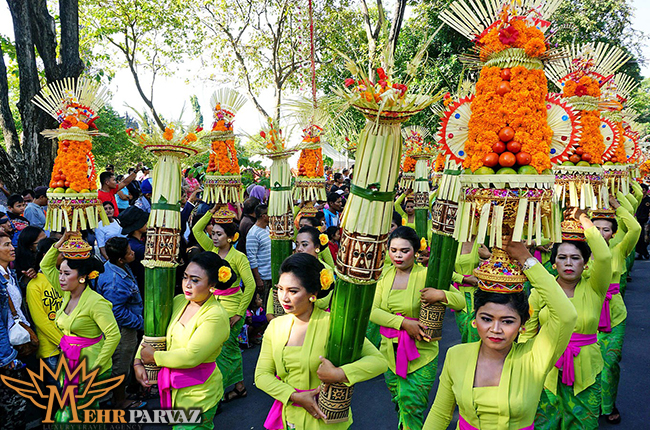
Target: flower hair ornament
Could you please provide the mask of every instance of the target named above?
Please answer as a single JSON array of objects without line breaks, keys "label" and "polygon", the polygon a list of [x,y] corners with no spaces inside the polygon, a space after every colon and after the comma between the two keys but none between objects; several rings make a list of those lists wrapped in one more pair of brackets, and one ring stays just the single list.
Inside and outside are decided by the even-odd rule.
[{"label": "flower hair ornament", "polygon": [[91,280],[94,279],[98,278],[99,274],[99,272],[95,270],[93,271],[91,271],[87,276],[87,278]]},{"label": "flower hair ornament", "polygon": [[329,241],[329,239],[327,235],[325,234],[320,234],[319,237],[319,241],[321,246],[326,246]]},{"label": "flower hair ornament", "polygon": [[406,226],[407,222],[408,221],[404,218],[402,218],[401,224],[402,226]]},{"label": "flower hair ornament", "polygon": [[328,269],[324,268],[325,269],[322,269],[320,273],[320,277],[321,289],[326,291],[329,290],[334,281],[334,279],[333,275]]},{"label": "flower hair ornament", "polygon": [[420,245],[420,247],[418,251],[422,252],[426,250],[427,248],[427,242],[425,238],[421,238]]},{"label": "flower hair ornament", "polygon": [[225,283],[229,281],[231,279],[232,275],[232,271],[229,267],[225,266],[222,266],[218,271],[218,281],[221,283]]}]

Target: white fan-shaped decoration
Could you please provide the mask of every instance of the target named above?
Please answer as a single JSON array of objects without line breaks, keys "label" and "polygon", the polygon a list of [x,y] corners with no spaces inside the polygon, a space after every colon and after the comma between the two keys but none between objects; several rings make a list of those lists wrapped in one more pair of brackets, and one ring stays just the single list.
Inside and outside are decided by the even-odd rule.
[{"label": "white fan-shaped decoration", "polygon": [[614,153],[615,148],[619,138],[619,133],[618,128],[615,123],[610,120],[602,118],[600,125],[600,131],[603,137],[605,145],[605,150],[603,154],[603,159],[609,159]]},{"label": "white fan-shaped decoration", "polygon": [[235,90],[227,87],[223,87],[215,91],[210,98],[211,107],[214,112],[218,103],[222,110],[234,116],[241,108],[247,102],[247,98]]},{"label": "white fan-shaped decoration", "polygon": [[474,99],[474,95],[462,98],[457,102],[450,105],[444,113],[441,122],[438,134],[445,154],[458,163],[462,163],[466,156],[464,149],[468,136],[469,128],[468,124],[471,116],[471,103]]},{"label": "white fan-shaped decoration", "polygon": [[596,78],[606,77],[614,73],[628,61],[630,56],[621,49],[615,46],[605,43],[599,42],[597,43],[574,44],[568,47],[569,56],[564,58],[560,61],[549,63],[545,70],[547,77],[561,87],[570,74],[578,71],[595,74]]},{"label": "white fan-shaped decoration", "polygon": [[548,125],[552,129],[553,133],[550,152],[551,162],[555,164],[559,164],[567,160],[573,153],[580,138],[581,128],[578,116],[575,110],[561,98],[560,94],[549,93],[546,99],[547,117]]}]

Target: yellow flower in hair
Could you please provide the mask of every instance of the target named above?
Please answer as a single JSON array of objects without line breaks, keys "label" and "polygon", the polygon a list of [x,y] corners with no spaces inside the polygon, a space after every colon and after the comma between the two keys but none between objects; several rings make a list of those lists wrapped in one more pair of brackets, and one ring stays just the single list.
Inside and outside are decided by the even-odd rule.
[{"label": "yellow flower in hair", "polygon": [[95,279],[99,276],[99,272],[97,271],[93,271],[89,273],[87,277],[89,279]]},{"label": "yellow flower in hair", "polygon": [[402,218],[401,222],[402,226],[406,226],[407,222],[408,221],[404,218]]},{"label": "yellow flower in hair", "polygon": [[325,234],[320,234],[319,237],[319,239],[321,246],[325,246],[329,241],[329,239],[327,235]]},{"label": "yellow flower in hair", "polygon": [[232,242],[237,242],[239,238],[240,237],[238,232],[236,232],[233,237],[232,240]]},{"label": "yellow flower in hair", "polygon": [[225,283],[230,280],[232,276],[232,272],[230,268],[226,266],[223,266],[219,269],[218,274],[218,281],[222,283]]},{"label": "yellow flower in hair", "polygon": [[419,251],[425,251],[427,248],[427,242],[425,238],[421,238],[420,246]]},{"label": "yellow flower in hair", "polygon": [[333,274],[326,268],[320,271],[320,277],[321,289],[324,290],[329,290],[334,281],[334,279]]}]

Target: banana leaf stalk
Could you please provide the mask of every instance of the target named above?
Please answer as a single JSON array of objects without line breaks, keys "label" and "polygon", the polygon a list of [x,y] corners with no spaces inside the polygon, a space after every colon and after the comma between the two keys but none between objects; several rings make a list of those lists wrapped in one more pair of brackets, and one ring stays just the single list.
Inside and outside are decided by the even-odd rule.
[{"label": "banana leaf stalk", "polygon": [[414,189],[415,199],[415,223],[416,231],[419,237],[427,238],[427,224],[429,212],[429,187],[427,161],[426,161],[428,157],[416,157]]},{"label": "banana leaf stalk", "polygon": [[272,162],[270,169],[270,180],[271,184],[268,211],[270,221],[271,253],[272,283],[272,290],[269,294],[273,296],[272,307],[269,311],[275,314],[284,313],[283,309],[277,301],[277,286],[279,279],[279,270],[282,262],[292,254],[293,228],[293,214],[292,210],[293,204],[291,185],[291,172],[288,160],[290,153],[279,155],[270,155]]},{"label": "banana leaf stalk", "polygon": [[[337,367],[360,359],[377,280],[380,276],[384,260],[386,241],[392,216],[394,191],[398,176],[401,156],[402,140],[399,122],[388,123],[374,122],[374,116],[366,125],[358,139],[355,178],[350,197],[342,217],[341,226],[343,230],[342,248],[337,256],[336,269],[338,277],[331,306],[330,333],[326,355]],[[363,242],[355,240],[360,236],[371,242]],[[362,258],[355,257],[358,251],[362,251]]]}]

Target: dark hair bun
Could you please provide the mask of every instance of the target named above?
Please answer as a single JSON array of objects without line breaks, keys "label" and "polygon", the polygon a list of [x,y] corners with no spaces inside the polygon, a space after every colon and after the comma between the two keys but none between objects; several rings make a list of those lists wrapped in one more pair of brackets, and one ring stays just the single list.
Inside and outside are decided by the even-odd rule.
[{"label": "dark hair bun", "polygon": [[520,316],[522,325],[530,318],[530,310],[528,298],[525,292],[509,293],[504,293],[488,292],[477,288],[474,294],[474,317],[476,318],[477,310],[488,303],[493,303],[510,306]]},{"label": "dark hair bun", "polygon": [[413,248],[415,252],[418,252],[420,248],[420,239],[419,237],[413,228],[405,226],[399,226],[391,233],[388,239],[388,246],[390,247],[392,240],[398,238],[407,240]]},{"label": "dark hair bun", "polygon": [[298,232],[298,234],[308,234],[310,237],[316,249],[320,251],[322,247],[320,241],[320,232],[317,228],[310,226],[303,226]]},{"label": "dark hair bun", "polygon": [[[205,251],[196,255],[191,259],[190,263],[194,263],[200,266],[208,275],[208,282],[215,285],[215,289],[224,290],[232,287],[237,278],[237,276],[227,261],[223,259],[216,253],[209,251]],[[229,273],[230,277],[225,278],[224,275]]]},{"label": "dark hair bun", "polygon": [[325,297],[332,289],[333,285],[327,290],[323,290],[321,286],[320,279],[321,271],[326,268],[317,258],[309,254],[303,253],[296,253],[284,260],[280,268],[280,274],[287,273],[293,274],[299,281],[301,285],[311,294],[315,294],[319,298]]}]

